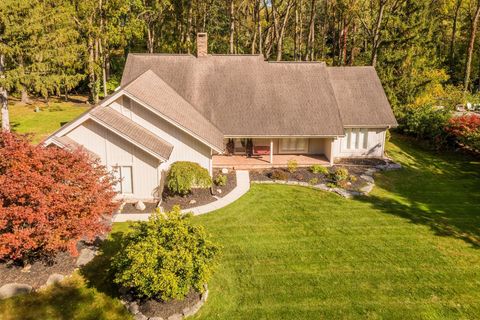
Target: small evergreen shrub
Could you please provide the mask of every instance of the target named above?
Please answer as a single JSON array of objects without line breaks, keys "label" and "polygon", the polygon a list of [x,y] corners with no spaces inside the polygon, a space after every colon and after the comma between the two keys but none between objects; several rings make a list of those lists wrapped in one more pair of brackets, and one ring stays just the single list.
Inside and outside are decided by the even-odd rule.
[{"label": "small evergreen shrub", "polygon": [[288,178],[288,176],[286,172],[282,170],[277,170],[279,169],[272,171],[270,174],[270,178],[274,180],[287,180]]},{"label": "small evergreen shrub", "polygon": [[162,214],[158,211],[152,215],[148,222],[137,222],[132,225],[132,231],[127,234],[121,249],[112,259],[112,269],[114,273],[114,282],[132,291],[137,298],[144,299],[156,298],[166,301],[173,299],[181,300],[193,289],[198,292],[203,291],[203,286],[210,278],[213,272],[217,255],[219,251],[218,246],[211,242],[202,226],[193,225],[190,220],[190,215],[182,215],[179,207],[175,206],[172,211]]},{"label": "small evergreen shrub", "polygon": [[220,186],[225,186],[227,183],[227,176],[222,174],[219,174],[215,177],[214,181],[215,185]]},{"label": "small evergreen shrub", "polygon": [[320,174],[327,175],[329,172],[327,168],[321,165],[317,164],[310,166],[310,171],[315,174]]},{"label": "small evergreen shrub", "polygon": [[298,166],[298,162],[296,160],[292,159],[287,162],[287,168],[290,173],[294,173],[297,170]]},{"label": "small evergreen shrub", "polygon": [[331,179],[336,183],[347,180],[349,177],[349,173],[347,169],[345,168],[336,168],[332,174],[331,172]]},{"label": "small evergreen shrub", "polygon": [[318,180],[319,182],[318,178],[311,178],[308,182],[310,185],[314,185],[318,184]]},{"label": "small evergreen shrub", "polygon": [[335,188],[338,186],[334,183],[330,182],[326,184],[327,187],[331,188]]},{"label": "small evergreen shrub", "polygon": [[190,193],[193,187],[202,188],[208,188],[212,186],[212,180],[208,171],[208,170],[202,167],[197,163],[184,161],[180,161],[172,164],[167,177],[167,187],[171,192],[183,195]]}]

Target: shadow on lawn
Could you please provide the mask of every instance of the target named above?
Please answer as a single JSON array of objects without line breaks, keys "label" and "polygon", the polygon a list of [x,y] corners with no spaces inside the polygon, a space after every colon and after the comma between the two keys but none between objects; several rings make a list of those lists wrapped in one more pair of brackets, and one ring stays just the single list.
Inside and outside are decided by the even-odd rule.
[{"label": "shadow on lawn", "polygon": [[[88,314],[88,319],[100,319],[113,318],[114,315],[118,315],[117,319],[122,315],[127,315],[122,305],[114,304],[112,300],[106,299],[99,300],[92,290],[88,290],[80,285],[81,280],[77,278],[73,280],[64,281],[51,287],[47,290],[33,293],[28,295],[24,295],[3,301],[0,305],[3,312],[7,312],[7,319],[24,320],[53,319],[68,320],[81,317],[80,314]],[[0,318],[2,318],[2,311],[0,311]],[[9,310],[15,311],[9,314]]]},{"label": "shadow on lawn", "polygon": [[[408,138],[396,136],[394,140],[394,145],[400,148],[392,148],[392,156],[404,166],[402,170],[386,173],[376,177],[376,184],[380,191],[359,199],[369,203],[383,212],[408,219],[413,223],[427,225],[439,236],[448,236],[464,240],[476,248],[480,248],[480,160],[471,156],[451,152],[435,153],[421,146],[415,145]],[[387,190],[392,196],[382,194],[381,189]]]},{"label": "shadow on lawn", "polygon": [[124,236],[124,232],[115,232],[110,234],[108,238],[101,243],[99,250],[99,254],[89,263],[83,267],[80,271],[81,274],[85,279],[87,286],[93,287],[99,291],[108,295],[111,297],[119,297],[119,288],[113,281],[114,276],[111,267],[111,261],[114,255],[121,250],[123,244]]}]

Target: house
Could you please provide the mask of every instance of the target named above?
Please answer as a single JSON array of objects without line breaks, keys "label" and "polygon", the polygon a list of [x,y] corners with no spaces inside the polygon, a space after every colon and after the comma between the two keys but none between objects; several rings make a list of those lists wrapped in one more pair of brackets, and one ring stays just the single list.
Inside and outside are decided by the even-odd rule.
[{"label": "house", "polygon": [[398,125],[374,67],[328,67],[322,62],[268,62],[260,55],[207,55],[207,35],[203,33],[197,36],[197,55],[169,54],[129,54],[120,87],[98,105],[52,134],[44,143],[69,148],[81,146],[95,155],[123,181],[117,186],[121,197],[147,200],[158,197],[157,190],[161,176],[173,162],[182,160],[197,162],[211,172],[213,167],[251,167],[284,166],[294,157],[301,165],[322,164],[330,166],[337,157],[383,157],[386,129]]}]

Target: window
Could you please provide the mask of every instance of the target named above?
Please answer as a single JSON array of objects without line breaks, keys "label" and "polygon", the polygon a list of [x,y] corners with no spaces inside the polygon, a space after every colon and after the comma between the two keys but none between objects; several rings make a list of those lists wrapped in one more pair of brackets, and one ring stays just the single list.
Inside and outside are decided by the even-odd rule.
[{"label": "window", "polygon": [[114,167],[113,168],[113,174],[115,178],[115,179],[120,180],[114,187],[115,191],[122,194],[129,194],[133,193],[132,167],[130,166],[116,166]]},{"label": "window", "polygon": [[303,138],[287,138],[285,139],[281,139],[280,144],[280,146],[281,152],[285,153],[289,152],[296,153],[300,152],[303,153],[308,151],[308,140]]},{"label": "window", "polygon": [[354,150],[367,149],[368,147],[368,129],[362,129],[356,128],[354,129],[346,129],[346,139],[347,149]]}]

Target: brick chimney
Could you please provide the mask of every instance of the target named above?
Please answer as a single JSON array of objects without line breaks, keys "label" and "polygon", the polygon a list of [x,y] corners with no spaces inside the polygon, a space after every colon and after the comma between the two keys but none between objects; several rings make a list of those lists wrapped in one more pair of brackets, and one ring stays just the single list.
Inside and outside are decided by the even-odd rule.
[{"label": "brick chimney", "polygon": [[208,54],[208,38],[207,33],[197,33],[197,57],[206,57]]}]

